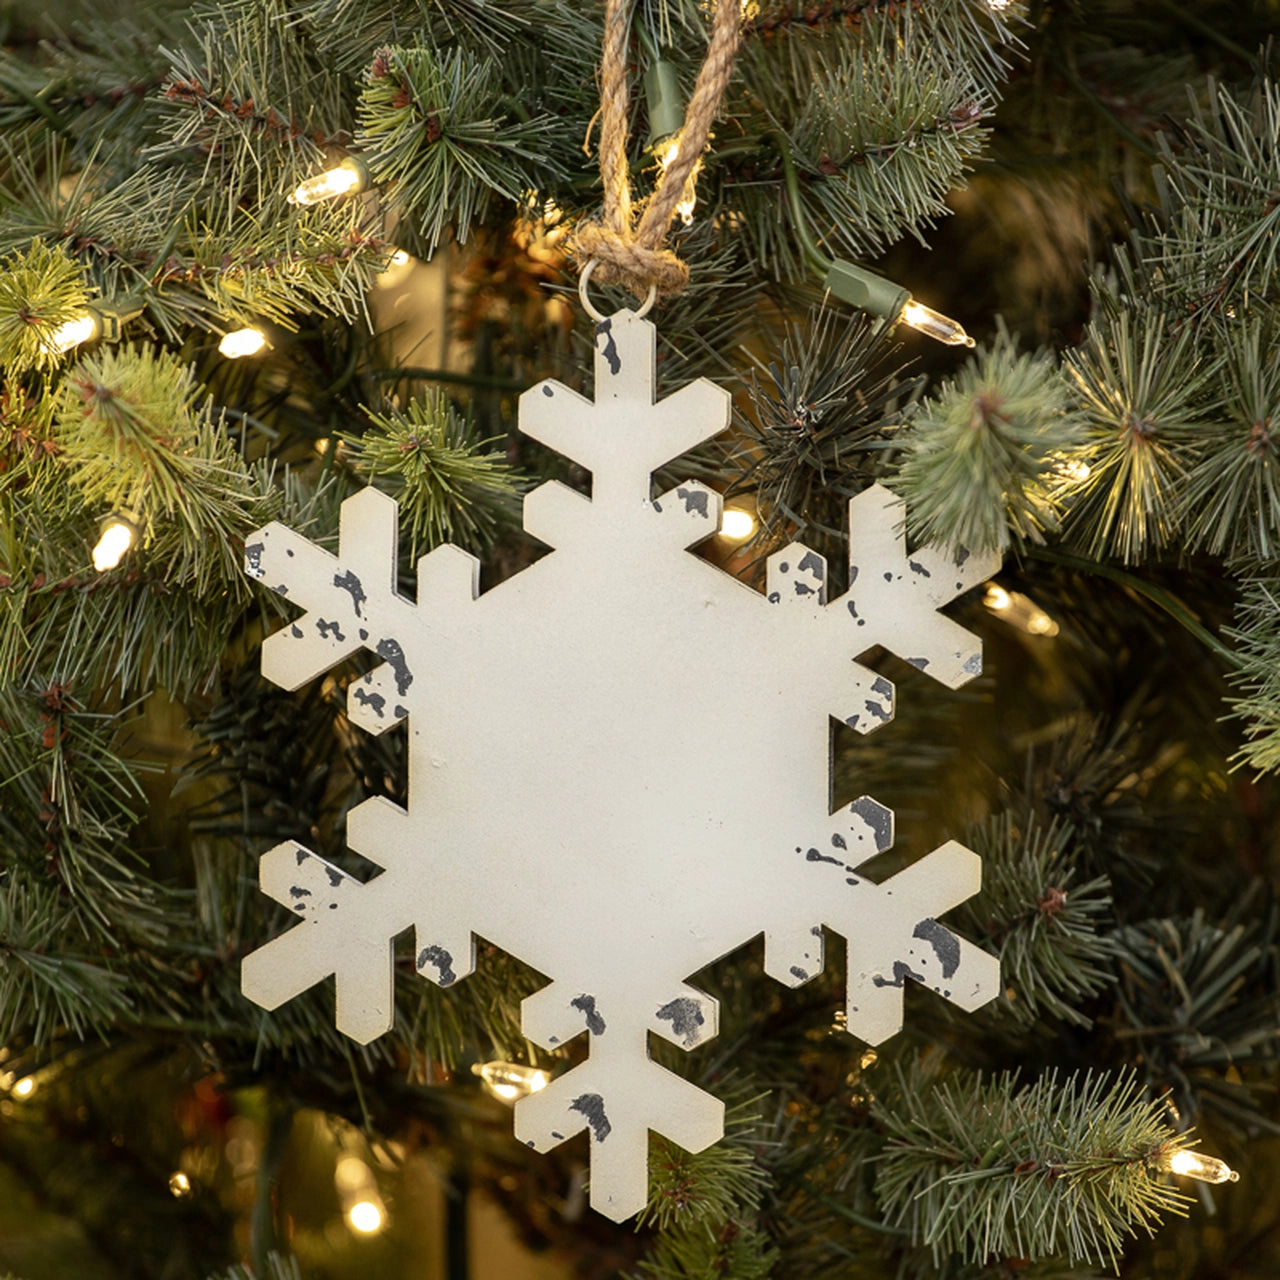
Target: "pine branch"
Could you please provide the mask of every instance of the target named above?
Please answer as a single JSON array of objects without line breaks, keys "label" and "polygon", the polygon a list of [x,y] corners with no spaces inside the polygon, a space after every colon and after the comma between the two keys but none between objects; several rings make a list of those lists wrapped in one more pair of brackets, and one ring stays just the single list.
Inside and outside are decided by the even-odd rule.
[{"label": "pine branch", "polygon": [[908,1226],[914,1240],[931,1246],[936,1260],[955,1252],[972,1262],[1011,1257],[1035,1258],[1062,1252],[1073,1261],[1096,1261],[1116,1266],[1125,1240],[1141,1230],[1152,1233],[1165,1215],[1186,1213],[1187,1197],[1169,1185],[1163,1171],[1169,1152],[1186,1144],[1164,1120],[1162,1103],[1143,1101],[1133,1077],[1116,1079],[1090,1074],[1063,1080],[1054,1072],[1019,1090],[1015,1076],[948,1078],[929,1090],[902,1078],[902,1104],[892,1112],[882,1105],[876,1109],[889,1137],[875,1184],[889,1222]]},{"label": "pine branch", "polygon": [[999,551],[1027,542],[1040,543],[1058,528],[1061,507],[1059,479],[1081,437],[1081,420],[1071,406],[1054,359],[1046,352],[1018,354],[1016,340],[1001,326],[994,343],[920,406],[903,438],[906,454],[893,486],[907,501],[909,529],[916,541]]}]

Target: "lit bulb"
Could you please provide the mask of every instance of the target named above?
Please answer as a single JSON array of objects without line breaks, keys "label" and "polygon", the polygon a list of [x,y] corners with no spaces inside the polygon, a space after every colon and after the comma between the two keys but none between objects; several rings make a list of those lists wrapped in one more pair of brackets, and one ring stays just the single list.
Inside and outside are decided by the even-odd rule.
[{"label": "lit bulb", "polygon": [[135,530],[132,524],[118,516],[112,516],[103,526],[99,540],[92,553],[95,568],[99,573],[116,568],[134,542]]},{"label": "lit bulb", "polygon": [[298,205],[307,206],[362,190],[367,185],[368,175],[364,165],[353,157],[348,157],[333,168],[305,180],[299,184],[289,198],[289,202]]},{"label": "lit bulb", "polygon": [[[685,227],[691,224],[696,203],[696,184],[701,168],[701,157],[691,167],[684,184],[680,200],[676,206],[676,211]],[[679,149],[679,137],[671,137],[659,145],[655,153],[664,179],[668,168],[675,159]]]},{"label": "lit bulb", "polygon": [[1167,1161],[1167,1168],[1174,1174],[1192,1177],[1205,1182],[1211,1183],[1236,1182],[1239,1178],[1239,1174],[1218,1158],[1206,1155],[1190,1149],[1181,1149],[1171,1155]]},{"label": "lit bulb", "polygon": [[750,513],[741,509],[729,508],[724,510],[718,532],[724,538],[735,541],[742,541],[749,537],[755,529],[755,522]]},{"label": "lit bulb", "polygon": [[225,334],[219,344],[218,350],[224,356],[230,359],[236,359],[257,354],[267,346],[266,335],[258,328],[248,327]]},{"label": "lit bulb", "polygon": [[168,1178],[168,1186],[171,1193],[175,1198],[189,1198],[193,1192],[192,1185],[187,1175],[180,1171],[176,1171]]},{"label": "lit bulb", "polygon": [[20,1079],[14,1084],[11,1091],[14,1096],[20,1098],[27,1098],[36,1090],[36,1082],[33,1076],[28,1076]]},{"label": "lit bulb", "polygon": [[550,1080],[549,1074],[539,1069],[520,1064],[500,1061],[472,1065],[472,1072],[481,1077],[486,1088],[493,1096],[505,1101],[514,1102],[546,1087]]},{"label": "lit bulb", "polygon": [[347,1211],[346,1216],[352,1229],[362,1234],[374,1234],[381,1230],[384,1223],[384,1213],[382,1207],[374,1201],[365,1199],[353,1203]]},{"label": "lit bulb", "polygon": [[100,331],[100,322],[94,314],[86,311],[82,315],[67,321],[52,333],[47,340],[50,349],[59,355],[97,337]]},{"label": "lit bulb", "polygon": [[920,332],[948,345],[963,345],[971,348],[976,345],[975,340],[967,335],[963,327],[957,322],[912,299],[906,303],[900,314],[901,321]]},{"label": "lit bulb", "polygon": [[1008,623],[1033,636],[1051,638],[1059,634],[1059,624],[1024,593],[1010,592],[994,583],[988,583],[983,602],[985,606],[998,614]]},{"label": "lit bulb", "polygon": [[1012,602],[1010,595],[1005,589],[993,583],[988,585],[984,600],[985,606],[992,610],[999,611],[1008,609]]}]

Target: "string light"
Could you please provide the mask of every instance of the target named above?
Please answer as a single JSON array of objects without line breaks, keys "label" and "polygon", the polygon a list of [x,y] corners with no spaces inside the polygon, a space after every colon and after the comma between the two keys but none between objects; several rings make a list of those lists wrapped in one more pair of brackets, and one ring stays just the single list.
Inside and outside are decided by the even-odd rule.
[{"label": "string light", "polygon": [[64,354],[76,347],[94,339],[101,333],[101,321],[92,311],[87,311],[63,323],[48,337],[48,344],[51,350],[58,354]]},{"label": "string light", "polygon": [[962,345],[972,349],[976,344],[959,323],[912,299],[903,307],[899,317],[903,323],[947,345]]},{"label": "string light", "polygon": [[30,1097],[37,1087],[35,1077],[27,1076],[17,1080],[13,1085],[11,1091],[12,1095],[18,1098],[23,1099]]},{"label": "string light", "polygon": [[491,1095],[503,1101],[512,1102],[545,1088],[551,1079],[547,1072],[526,1065],[502,1061],[473,1064],[471,1071],[482,1079],[485,1087]]},{"label": "string light", "polygon": [[234,359],[258,354],[267,346],[267,338],[263,331],[255,327],[247,327],[224,334],[217,349],[225,358]]},{"label": "string light", "polygon": [[352,1204],[346,1213],[347,1221],[355,1232],[368,1235],[378,1233],[384,1225],[384,1209],[377,1203],[371,1200],[360,1200]]},{"label": "string light", "polygon": [[116,568],[133,545],[137,535],[137,527],[134,521],[122,513],[114,513],[102,521],[99,539],[92,553],[95,570],[103,572]]},{"label": "string light", "polygon": [[1026,595],[1018,592],[1010,592],[995,583],[988,583],[983,604],[1005,621],[1031,635],[1049,638],[1057,635],[1060,629],[1058,623]]},{"label": "string light", "polygon": [[749,538],[755,528],[755,522],[750,513],[739,508],[726,508],[723,513],[718,533],[724,538],[735,541],[741,541]]},{"label": "string light", "polygon": [[1214,1184],[1239,1181],[1239,1173],[1233,1170],[1222,1160],[1193,1150],[1183,1148],[1171,1154],[1165,1162],[1165,1167],[1174,1174],[1191,1177],[1201,1181]]},{"label": "string light", "polygon": [[[676,206],[676,212],[685,226],[691,225],[697,198],[696,187],[702,164],[700,157],[691,168],[683,186],[680,199]],[[677,156],[679,149],[679,137],[672,137],[659,144],[655,151],[662,175],[665,179],[666,171]]]},{"label": "string light", "polygon": [[347,157],[331,169],[302,181],[289,198],[289,202],[301,206],[307,206],[362,191],[369,185],[369,175],[366,166],[355,157]]},{"label": "string light", "polygon": [[961,345],[971,348],[977,345],[958,322],[915,300],[910,292],[893,282],[846,261],[837,260],[829,267],[825,282],[825,288],[849,304],[894,323],[901,322],[947,345]]},{"label": "string light", "polygon": [[168,1178],[168,1187],[172,1195],[176,1198],[190,1198],[193,1193],[193,1188],[189,1178],[183,1171],[176,1171]]}]

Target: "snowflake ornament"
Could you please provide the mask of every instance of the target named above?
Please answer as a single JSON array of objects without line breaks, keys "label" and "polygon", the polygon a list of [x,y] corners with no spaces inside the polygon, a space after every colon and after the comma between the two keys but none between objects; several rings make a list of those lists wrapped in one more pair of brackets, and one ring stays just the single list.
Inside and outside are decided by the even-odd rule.
[{"label": "snowflake ornament", "polygon": [[824,558],[796,543],[769,558],[764,596],[685,550],[717,531],[721,497],[695,482],[653,497],[651,473],[728,426],[729,393],[702,379],[655,404],[655,328],[625,310],[596,326],[594,403],[550,379],[522,394],[520,430],[591,470],[591,498],[551,481],[526,496],[523,525],[554,551],[483,595],[476,558],[447,544],[418,560],[416,603],[396,593],[397,504],[371,487],[343,502],[337,557],[275,523],[247,541],[247,572],[307,611],[263,644],[263,675],[292,690],[365,648],[384,661],[349,687],[349,719],[374,734],[407,720],[409,808],[370,798],[349,813],[348,845],[383,869],[365,884],[291,841],[261,857],[261,889],[299,915],[298,924],[244,959],[243,993],[269,1010],[334,974],[337,1028],[365,1044],[393,1026],[393,939],[412,927],[417,972],[444,987],[471,973],[478,934],[554,979],[522,1004],[523,1033],[549,1050],[589,1033],[590,1058],[515,1105],[516,1137],[543,1151],[589,1128],[591,1205],[618,1221],[646,1204],[648,1130],[696,1152],[722,1137],[723,1104],[649,1059],[650,1031],[688,1050],[717,1034],[717,1002],[684,979],[764,931],[766,972],[787,986],[801,986],[823,969],[823,925],[848,939],[847,1031],[874,1045],[899,1031],[907,977],[970,1011],[999,993],[999,963],[936,921],[980,888],[980,858],[952,841],[879,884],[858,868],[892,843],[892,812],[866,796],[831,815],[829,715],[867,733],[893,716],[893,685],[852,658],[881,644],[951,688],[979,673],[981,641],[936,610],[996,570],[999,557],[904,548],[901,501],[877,485],[849,502],[850,590],[828,601]]}]

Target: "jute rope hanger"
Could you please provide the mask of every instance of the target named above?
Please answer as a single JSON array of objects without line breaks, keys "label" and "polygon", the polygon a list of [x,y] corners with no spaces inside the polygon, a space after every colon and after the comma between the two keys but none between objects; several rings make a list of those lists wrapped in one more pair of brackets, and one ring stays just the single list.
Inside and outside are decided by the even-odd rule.
[{"label": "jute rope hanger", "polygon": [[596,278],[606,283],[621,283],[642,300],[654,289],[660,298],[678,293],[688,281],[688,267],[670,250],[661,247],[692,168],[699,161],[731,72],[740,36],[740,0],[717,0],[711,40],[678,136],[678,148],[634,227],[627,156],[628,85],[627,80],[628,46],[634,0],[607,0],[600,78],[601,100],[600,170],[605,192],[602,221],[582,224],[573,235],[568,249],[582,266],[596,262]]}]

